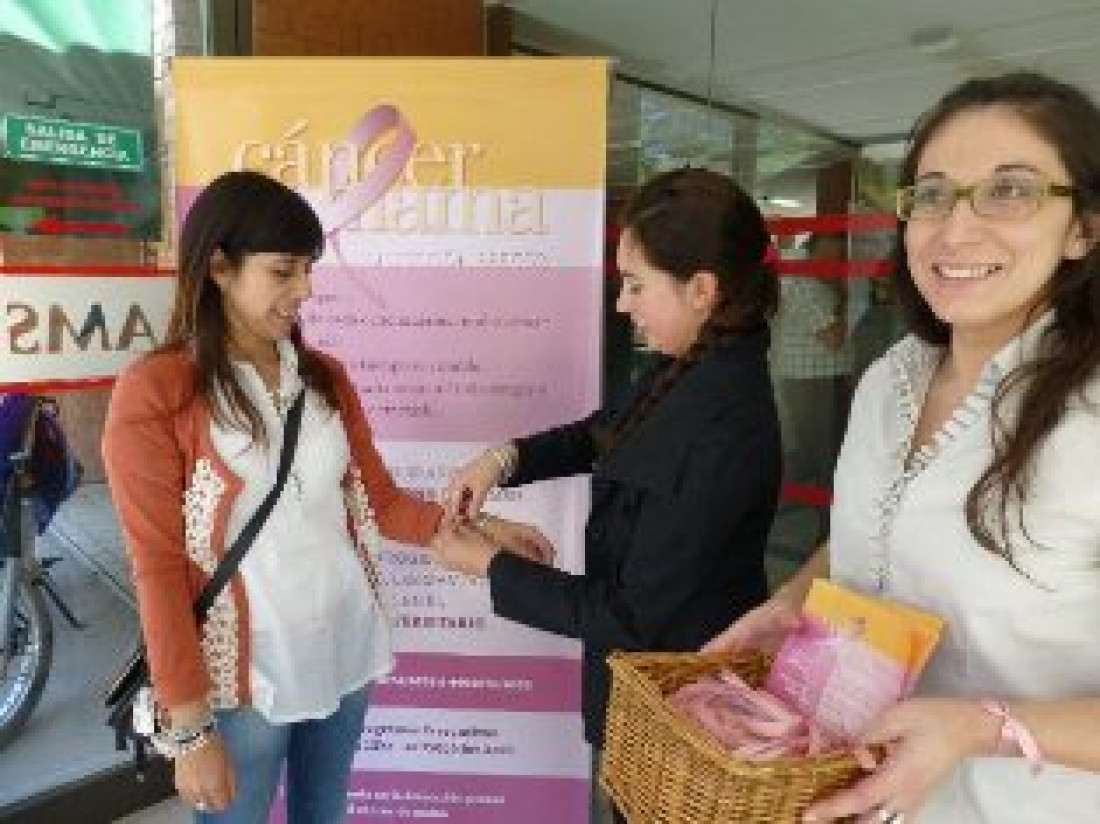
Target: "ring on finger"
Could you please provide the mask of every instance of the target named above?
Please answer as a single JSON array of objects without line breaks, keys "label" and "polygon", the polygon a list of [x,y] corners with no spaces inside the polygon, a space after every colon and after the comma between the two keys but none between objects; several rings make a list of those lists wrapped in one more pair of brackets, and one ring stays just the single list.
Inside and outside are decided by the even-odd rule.
[{"label": "ring on finger", "polygon": [[203,800],[198,800],[194,802],[194,807],[197,811],[201,812],[205,812],[209,809],[207,805]]}]

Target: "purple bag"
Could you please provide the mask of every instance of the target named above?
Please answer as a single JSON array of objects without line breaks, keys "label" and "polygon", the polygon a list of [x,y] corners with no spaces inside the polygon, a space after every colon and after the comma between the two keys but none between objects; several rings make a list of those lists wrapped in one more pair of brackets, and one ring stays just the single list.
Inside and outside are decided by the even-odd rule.
[{"label": "purple bag", "polygon": [[56,404],[52,399],[39,398],[36,406],[34,396],[24,393],[0,394],[0,488],[7,483],[14,468],[9,457],[20,449],[31,415],[35,414],[30,464],[30,473],[33,483],[29,493],[33,500],[37,532],[42,535],[60,504],[74,492],[82,479],[83,467],[76,458],[62,429]]}]

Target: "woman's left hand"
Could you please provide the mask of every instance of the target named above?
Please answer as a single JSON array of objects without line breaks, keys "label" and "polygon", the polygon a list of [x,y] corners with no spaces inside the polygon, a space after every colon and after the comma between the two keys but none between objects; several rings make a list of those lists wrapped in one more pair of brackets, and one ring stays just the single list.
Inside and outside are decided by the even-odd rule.
[{"label": "woman's left hand", "polygon": [[501,549],[484,533],[467,521],[445,519],[430,544],[430,548],[437,563],[450,570],[477,577],[487,577],[489,565],[493,558]]},{"label": "woman's left hand", "polygon": [[911,820],[926,802],[935,788],[964,757],[992,753],[997,739],[997,720],[984,711],[976,701],[922,698],[904,701],[884,712],[868,731],[863,740],[865,744],[882,745],[887,756],[870,774],[851,788],[841,791],[810,807],[802,819],[807,822],[831,822],[855,815],[860,822],[889,821],[891,813],[896,821]]},{"label": "woman's left hand", "polygon": [[438,563],[451,570],[478,577],[487,577],[489,564],[499,551],[509,551],[542,563],[550,562],[554,556],[553,547],[541,532],[532,526],[494,517],[481,518],[478,524],[469,521],[445,519],[430,546]]},{"label": "woman's left hand", "polygon": [[537,528],[529,524],[512,521],[494,516],[483,516],[476,523],[477,527],[488,535],[496,545],[540,563],[550,564],[554,561],[555,553],[553,545]]}]

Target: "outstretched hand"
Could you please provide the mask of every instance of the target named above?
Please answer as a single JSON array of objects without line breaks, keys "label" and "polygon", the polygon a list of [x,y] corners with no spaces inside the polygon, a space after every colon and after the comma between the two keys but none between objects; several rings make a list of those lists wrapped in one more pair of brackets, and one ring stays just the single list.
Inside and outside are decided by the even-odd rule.
[{"label": "outstretched hand", "polygon": [[927,802],[934,789],[963,758],[992,752],[997,736],[997,720],[985,712],[976,702],[950,699],[917,698],[904,701],[885,711],[865,734],[862,744],[881,746],[888,755],[865,779],[811,806],[802,817],[805,822],[829,822],[859,815],[858,822],[882,821],[885,812],[900,815],[903,820],[911,820]]},{"label": "outstretched hand", "polygon": [[490,563],[500,548],[494,544],[488,536],[465,520],[445,518],[430,545],[435,561],[447,569],[476,577],[486,577]]},{"label": "outstretched hand", "polygon": [[704,653],[727,653],[754,650],[770,653],[776,652],[787,635],[797,627],[800,620],[800,606],[777,594],[762,604],[741,616],[724,631],[707,642],[700,650]]},{"label": "outstretched hand", "polygon": [[490,491],[500,482],[501,466],[486,450],[475,459],[462,466],[453,473],[443,495],[442,502],[447,516],[455,520],[462,519],[476,520],[479,515]]},{"label": "outstretched hand", "polygon": [[228,808],[236,796],[236,776],[226,748],[217,732],[212,732],[207,744],[187,754],[176,758],[174,764],[174,775],[177,792],[183,802],[199,810],[210,812],[220,812]]},{"label": "outstretched hand", "polygon": [[495,516],[482,516],[477,525],[498,546],[539,563],[552,564],[555,557],[555,550],[550,541],[533,525],[512,521]]},{"label": "outstretched hand", "polygon": [[554,549],[546,537],[533,526],[490,516],[482,518],[480,524],[469,520],[445,518],[430,546],[438,563],[451,570],[478,577],[486,577],[490,563],[498,552],[509,551],[540,563],[550,563],[554,557]]}]

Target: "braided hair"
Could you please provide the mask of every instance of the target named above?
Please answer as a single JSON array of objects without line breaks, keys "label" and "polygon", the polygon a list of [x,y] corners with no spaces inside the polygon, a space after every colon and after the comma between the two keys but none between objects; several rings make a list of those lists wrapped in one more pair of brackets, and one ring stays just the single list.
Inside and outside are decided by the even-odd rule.
[{"label": "braided hair", "polygon": [[694,342],[657,375],[650,386],[620,416],[609,432],[595,433],[596,444],[605,455],[627,438],[687,371],[713,349],[764,325],[777,309],[779,297],[778,280],[773,266],[766,259],[770,238],[765,222],[753,199],[725,175],[699,168],[684,168],[659,174],[642,186],[625,204],[621,218],[622,230],[628,230],[648,263],[684,283],[703,270],[714,274],[719,290],[714,306]]}]

